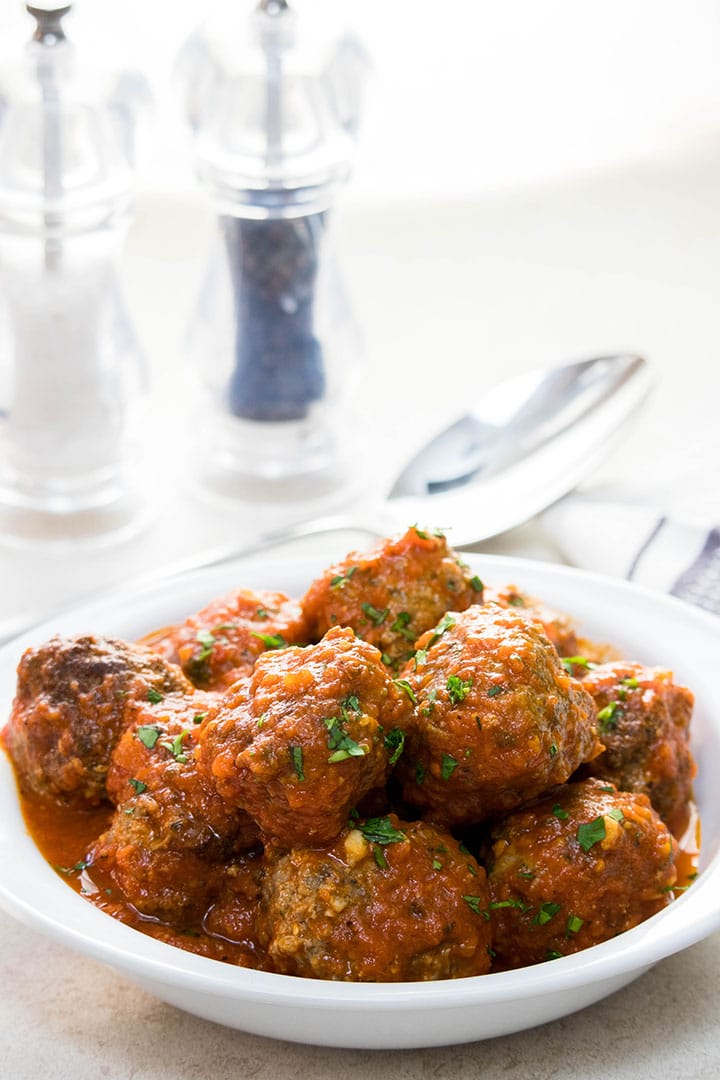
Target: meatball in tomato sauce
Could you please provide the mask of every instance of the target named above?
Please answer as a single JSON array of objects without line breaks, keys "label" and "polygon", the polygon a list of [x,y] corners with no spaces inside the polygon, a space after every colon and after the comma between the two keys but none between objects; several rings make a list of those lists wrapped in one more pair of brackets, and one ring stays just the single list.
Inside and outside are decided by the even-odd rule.
[{"label": "meatball in tomato sauce", "polygon": [[507,585],[502,587],[485,586],[483,597],[486,602],[493,602],[504,608],[511,609],[520,616],[540,624],[546,636],[555,647],[561,657],[573,657],[579,652],[579,644],[574,625],[568,615],[550,608],[541,601],[520,590],[516,585]]},{"label": "meatball in tomato sauce", "polygon": [[136,706],[172,693],[191,693],[193,688],[178,667],[161,659],[148,649],[117,640],[88,636],[65,639],[56,636],[41,646],[27,649],[19,664],[16,696],[3,737],[16,767],[19,783],[30,791],[78,804],[96,805],[106,799],[106,776],[112,751],[133,717]]},{"label": "meatball in tomato sauce", "polygon": [[594,698],[597,707],[599,737],[606,749],[584,771],[612,782],[620,789],[646,794],[657,812],[676,835],[681,833],[687,823],[696,767],[689,745],[689,731],[694,699],[692,691],[675,683],[671,672],[658,668],[648,668],[636,663],[620,661],[589,668],[582,684]]},{"label": "meatball in tomato sauce", "polygon": [[353,627],[357,635],[379,648],[385,663],[395,667],[412,655],[414,642],[449,609],[459,611],[482,599],[482,582],[469,571],[450,548],[442,534],[425,532],[413,526],[400,538],[384,540],[367,553],[351,553],[343,562],[331,567],[311,586],[302,602],[311,634],[316,640],[336,625]]},{"label": "meatball in tomato sauce", "polygon": [[228,805],[246,810],[266,835],[286,845],[327,843],[339,834],[356,802],[387,778],[389,757],[386,739],[404,721],[408,700],[387,673],[377,649],[356,637],[351,629],[334,628],[317,645],[271,652],[260,658],[247,685],[233,687],[216,711],[208,718],[201,734],[201,764]]},{"label": "meatball in tomato sauce", "polygon": [[593,779],[560,787],[541,800],[508,816],[494,831],[489,878],[493,940],[499,966],[518,967],[577,952],[622,933],[658,912],[670,902],[676,877],[674,840],[644,795],[617,791],[612,784]]},{"label": "meatball in tomato sauce", "polygon": [[537,624],[494,604],[484,604],[460,613],[447,613],[436,628],[419,639],[417,652],[402,674],[413,704],[404,753],[397,767],[405,799],[445,826],[465,826],[508,811],[564,780],[599,750],[595,732],[595,711],[592,698],[562,665],[556,651]]},{"label": "meatball in tomato sauce", "polygon": [[487,911],[489,903],[485,872],[454,838],[422,822],[406,824],[393,815],[355,823],[326,848],[299,848],[287,853],[267,852],[257,932],[277,972],[321,979],[365,981],[433,980],[484,974],[489,970],[491,942]]},{"label": "meatball in tomato sauce", "polygon": [[299,604],[283,593],[237,590],[227,596],[215,600],[181,624],[162,635],[150,635],[153,650],[180,666],[193,684],[202,689],[223,691],[239,678],[250,673],[257,658],[269,649],[282,648],[290,644],[303,644],[307,639],[305,620]]},{"label": "meatball in tomato sauce", "polygon": [[231,812],[210,783],[198,772],[194,755],[199,718],[206,701],[199,699],[166,700],[162,708],[139,717],[137,723],[123,735],[114,753],[107,785],[118,807],[109,828],[96,842],[88,855],[89,874],[101,888],[110,885],[143,914],[179,921],[202,914],[222,881],[222,862],[241,850],[258,844],[258,829],[243,811]]}]

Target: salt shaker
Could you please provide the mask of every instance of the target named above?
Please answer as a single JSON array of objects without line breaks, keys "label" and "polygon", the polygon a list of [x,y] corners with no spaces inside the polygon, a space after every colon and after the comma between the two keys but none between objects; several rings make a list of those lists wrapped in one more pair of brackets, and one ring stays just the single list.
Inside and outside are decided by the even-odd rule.
[{"label": "salt shaker", "polygon": [[178,60],[186,111],[193,135],[198,176],[216,208],[219,239],[190,333],[191,350],[205,390],[197,429],[203,431],[204,459],[203,482],[224,493],[265,500],[320,496],[342,483],[350,445],[343,424],[343,396],[359,350],[359,336],[335,262],[329,229],[331,206],[349,174],[360,113],[367,61],[361,45],[334,23],[334,5],[320,2],[297,12],[284,0],[244,0],[226,5],[191,37]]},{"label": "salt shaker", "polygon": [[0,531],[4,536],[48,540],[103,535],[131,524],[136,511],[131,449],[144,389],[144,362],[118,285],[118,264],[130,209],[138,121],[149,99],[145,81],[130,72],[110,72],[94,55],[95,68],[83,62],[65,31],[71,4],[39,0],[26,6],[36,25],[31,39],[16,62],[0,67]]}]

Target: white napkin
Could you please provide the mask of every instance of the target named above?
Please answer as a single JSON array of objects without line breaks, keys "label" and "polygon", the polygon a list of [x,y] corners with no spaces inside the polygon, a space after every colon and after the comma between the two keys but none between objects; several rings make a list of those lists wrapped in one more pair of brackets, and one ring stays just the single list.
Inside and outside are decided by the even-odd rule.
[{"label": "white napkin", "polygon": [[560,549],[565,560],[571,565],[626,578],[640,584],[662,590],[716,614],[720,614],[720,526],[705,520],[680,517],[655,507],[590,495],[574,494],[561,501],[542,515],[541,526]]}]

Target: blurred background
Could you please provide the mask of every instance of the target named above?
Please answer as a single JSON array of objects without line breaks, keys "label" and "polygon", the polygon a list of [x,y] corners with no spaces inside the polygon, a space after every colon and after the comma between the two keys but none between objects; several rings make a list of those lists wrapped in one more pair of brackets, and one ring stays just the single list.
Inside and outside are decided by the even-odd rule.
[{"label": "blurred background", "polygon": [[[695,146],[720,133],[720,7],[712,0],[681,4],[674,0],[613,0],[591,5],[565,0],[510,0],[502,5],[483,0],[455,0],[453,4],[416,0],[363,0],[297,0],[297,10],[343,10],[370,50],[375,69],[360,157],[349,197],[423,197],[433,194],[467,194],[544,181]],[[214,5],[185,0],[78,0],[71,33],[79,44],[96,42],[141,66],[156,91],[158,121],[144,173],[144,182],[187,190],[190,180],[185,145],[170,85],[172,62],[183,40]],[[5,47],[28,28],[20,0],[0,0],[0,39]]]}]

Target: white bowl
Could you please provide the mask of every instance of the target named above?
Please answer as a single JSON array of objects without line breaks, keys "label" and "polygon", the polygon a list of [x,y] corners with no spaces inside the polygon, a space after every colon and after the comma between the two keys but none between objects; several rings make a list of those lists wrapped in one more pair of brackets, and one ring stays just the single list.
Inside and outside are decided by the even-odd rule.
[{"label": "white bowl", "polygon": [[[672,668],[678,679],[696,692],[692,745],[700,766],[695,791],[702,819],[703,838],[699,877],[688,891],[663,912],[617,938],[577,954],[516,971],[434,983],[362,984],[316,981],[243,969],[194,955],[152,939],[110,918],[72,891],[42,859],[24,828],[9,761],[0,753],[0,904],[13,916],[74,949],[116,967],[149,992],[186,1011],[240,1030],[300,1042],[356,1048],[404,1048],[458,1043],[516,1032],[576,1011],[621,988],[658,961],[702,939],[720,926],[720,787],[712,774],[720,755],[720,687],[716,673],[720,642],[720,621],[688,605],[634,586],[562,567],[512,559],[474,556],[470,565],[486,581],[498,584],[512,582],[576,617],[585,636],[615,643],[627,657]],[[280,589],[299,596],[321,568],[307,561],[293,563],[274,561],[224,567],[165,582],[121,598],[109,597],[53,620],[0,650],[0,717],[8,714],[14,687],[15,668],[24,647],[56,633],[92,632],[131,638],[175,621],[234,586]]]}]

